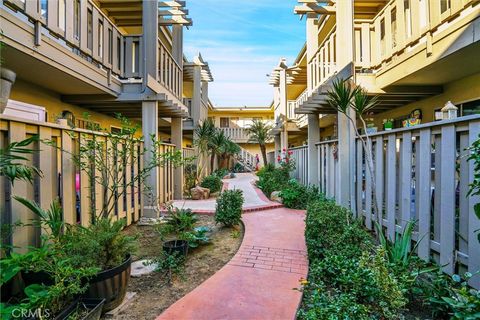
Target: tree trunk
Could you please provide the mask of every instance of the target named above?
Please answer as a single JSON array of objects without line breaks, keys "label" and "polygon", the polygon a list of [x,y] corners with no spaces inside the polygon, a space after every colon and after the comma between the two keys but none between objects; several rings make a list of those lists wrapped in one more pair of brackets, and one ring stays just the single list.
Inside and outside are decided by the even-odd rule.
[{"label": "tree trunk", "polygon": [[261,143],[260,147],[262,155],[263,161],[264,166],[267,165],[267,159],[266,150],[266,146],[262,144]]},{"label": "tree trunk", "polygon": [[214,170],[215,157],[215,153],[213,152],[212,152],[210,160],[210,164],[211,172],[215,171]]}]

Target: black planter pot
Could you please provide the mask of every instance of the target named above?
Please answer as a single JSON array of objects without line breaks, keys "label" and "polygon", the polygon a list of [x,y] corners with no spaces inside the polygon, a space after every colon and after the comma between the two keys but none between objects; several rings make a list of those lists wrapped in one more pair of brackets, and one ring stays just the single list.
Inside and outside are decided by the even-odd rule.
[{"label": "black planter pot", "polygon": [[[0,302],[7,302],[12,298],[16,296],[20,291],[18,283],[20,282],[20,272],[15,275],[15,276],[5,283],[0,286],[0,294],[1,294],[0,298]],[[17,286],[14,285],[17,283]]]},{"label": "black planter pot", "polygon": [[184,240],[170,240],[172,241],[168,241],[163,244],[163,249],[167,254],[171,255],[175,253],[182,256],[186,256],[188,252],[189,244],[188,246],[188,241]]},{"label": "black planter pot", "polygon": [[101,316],[102,312],[102,308],[104,304],[105,300],[103,299],[78,299],[68,307],[62,311],[59,315],[54,318],[56,320],[65,320],[70,318],[71,315],[72,317],[78,308],[89,310],[84,316],[80,318],[76,318],[74,319],[91,320],[99,320]]},{"label": "black planter pot", "polygon": [[10,95],[11,89],[16,78],[16,73],[11,70],[1,67],[0,68],[0,114],[4,112],[6,106]]},{"label": "black planter pot", "polygon": [[43,284],[47,286],[50,286],[54,284],[54,280],[51,275],[46,272],[43,271],[33,272],[32,271],[28,272],[22,271],[21,274],[25,287],[28,287],[29,285],[36,284]]},{"label": "black planter pot", "polygon": [[84,297],[88,299],[103,299],[105,300],[102,311],[102,314],[118,307],[122,302],[125,296],[130,277],[132,259],[130,254],[122,264],[114,268],[106,270],[100,272],[89,281],[90,285]]}]

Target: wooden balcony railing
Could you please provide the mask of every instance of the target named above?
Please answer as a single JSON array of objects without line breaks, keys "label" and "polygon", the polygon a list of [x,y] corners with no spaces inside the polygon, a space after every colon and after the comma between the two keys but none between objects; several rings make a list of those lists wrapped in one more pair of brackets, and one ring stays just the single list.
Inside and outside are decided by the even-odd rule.
[{"label": "wooden balcony railing", "polygon": [[[381,69],[387,63],[393,59],[397,60],[402,56],[406,55],[413,51],[419,46],[427,46],[427,53],[433,42],[437,41],[435,37],[438,32],[438,42],[446,35],[439,34],[442,30],[450,28],[457,19],[463,19],[476,11],[478,17],[478,1],[472,0],[454,0],[450,1],[432,0],[412,0],[406,1],[390,0],[380,12],[372,19],[356,19],[354,23],[355,37],[355,63],[357,67],[366,68]],[[452,32],[463,26],[453,27]]]},{"label": "wooden balcony railing", "polygon": [[304,114],[296,114],[295,111],[302,104],[308,99],[308,89],[305,89],[297,98],[296,100],[289,100],[287,103],[287,118],[291,120],[295,120],[296,121],[298,126],[301,127],[305,126],[307,123],[307,116]]},{"label": "wooden balcony railing", "polygon": [[183,80],[183,70],[178,64],[175,60],[172,55],[159,39],[159,82],[169,91],[177,98],[181,101],[182,100]]},{"label": "wooden balcony railing", "polygon": [[336,32],[334,28],[331,32],[320,45],[317,50],[315,54],[308,63],[308,67],[310,71],[310,77],[308,80],[308,86],[312,91],[320,86],[320,85],[337,71],[336,58]]},{"label": "wooden balcony railing", "polygon": [[249,136],[245,128],[219,128],[219,130],[222,130],[226,136],[236,143],[244,143],[248,142],[249,138]]},{"label": "wooden balcony railing", "polygon": [[[80,144],[95,137],[96,141],[101,141],[106,139],[104,134],[87,130],[70,128],[51,123],[31,121],[4,115],[0,118],[0,144],[1,148],[12,142],[17,142],[37,134],[41,140],[51,141],[56,147],[40,142],[30,146],[34,151],[32,155],[27,155],[28,159],[26,164],[34,166],[42,171],[42,177],[36,178],[33,184],[17,180],[13,186],[6,182],[4,177],[0,177],[0,183],[5,187],[0,194],[0,207],[2,214],[2,223],[14,223],[19,221],[26,225],[16,228],[10,243],[21,248],[38,244],[40,234],[39,230],[31,225],[32,220],[36,217],[18,202],[12,199],[14,195],[37,201],[42,208],[48,208],[54,199],[58,197],[62,206],[64,222],[71,224],[80,224],[87,227],[91,222],[91,208],[99,214],[104,202],[104,190],[98,182],[92,189],[87,174],[78,168],[72,156],[78,155]],[[109,202],[114,208],[112,212],[114,219],[125,219],[128,225],[138,220],[142,213],[142,186],[126,182],[130,187],[117,201]],[[170,162],[159,168],[160,202],[164,203],[173,199],[173,166]],[[133,152],[138,152],[138,157],[126,159],[125,172],[135,174],[142,168],[143,160],[140,152],[143,148],[143,143],[139,142],[137,146],[132,147]],[[159,153],[173,152],[176,146],[169,144],[160,144]],[[126,174],[121,179],[125,181],[131,181],[132,175]],[[113,155],[105,154],[105,158],[109,161],[113,161]]]}]

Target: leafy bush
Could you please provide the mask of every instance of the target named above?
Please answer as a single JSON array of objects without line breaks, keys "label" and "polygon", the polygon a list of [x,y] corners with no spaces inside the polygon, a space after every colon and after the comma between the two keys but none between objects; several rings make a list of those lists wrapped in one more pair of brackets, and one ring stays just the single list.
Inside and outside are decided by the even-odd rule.
[{"label": "leafy bush", "polygon": [[197,215],[193,213],[191,209],[181,209],[170,206],[167,209],[167,215],[165,223],[159,224],[158,228],[161,233],[179,233],[191,231],[198,220]]},{"label": "leafy bush", "polygon": [[310,203],[307,210],[306,229],[305,233],[310,264],[309,283],[303,288],[305,292],[303,307],[298,313],[299,319],[397,319],[400,312],[405,306],[407,301],[395,276],[391,271],[383,248],[374,248],[371,236],[363,228],[360,221],[353,218],[350,211],[337,205],[332,201],[323,200]]},{"label": "leafy bush", "polygon": [[236,189],[232,190],[226,190],[222,192],[220,196],[217,200],[216,205],[215,219],[216,223],[220,223],[226,226],[233,226],[239,224],[241,220],[242,208],[244,202],[243,195],[243,191]]},{"label": "leafy bush", "polygon": [[228,169],[224,168],[220,168],[212,172],[212,175],[214,175],[220,178],[221,179],[226,175],[228,174]]},{"label": "leafy bush", "polygon": [[299,183],[297,180],[292,179],[288,181],[286,186],[281,190],[280,195],[282,199],[282,203],[288,208],[305,210],[310,202],[318,200],[323,200],[324,198],[323,194],[320,193],[318,187],[314,186],[305,186]]},{"label": "leafy bush", "polygon": [[211,193],[219,192],[221,189],[223,185],[221,178],[214,174],[204,177],[200,185],[201,187],[209,189]]},{"label": "leafy bush", "polygon": [[124,219],[114,221],[108,218],[101,218],[95,223],[86,228],[78,226],[69,227],[61,241],[61,244],[73,261],[75,266],[84,267],[91,266],[100,268],[102,270],[106,270],[117,266],[124,262],[126,257],[136,251],[136,236],[129,236],[122,232],[125,225]]},{"label": "leafy bush", "polygon": [[286,185],[290,178],[289,175],[290,171],[286,168],[280,167],[281,168],[276,168],[272,166],[266,166],[264,171],[260,172],[259,176],[259,180],[257,182],[257,187],[259,187],[267,197],[270,197],[273,191],[279,191],[283,189]]}]

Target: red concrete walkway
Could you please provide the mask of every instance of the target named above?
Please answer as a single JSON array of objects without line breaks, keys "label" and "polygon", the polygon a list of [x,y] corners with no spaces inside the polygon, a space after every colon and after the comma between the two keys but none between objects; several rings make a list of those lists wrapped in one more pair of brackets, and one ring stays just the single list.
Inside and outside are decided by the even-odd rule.
[{"label": "red concrete walkway", "polygon": [[243,221],[245,225],[245,235],[240,249],[230,262],[205,282],[171,306],[156,319],[187,320],[213,320],[217,319],[254,320],[286,320],[294,319],[299,304],[301,300],[301,292],[292,289],[299,287],[299,279],[307,276],[307,268],[306,248],[304,236],[304,211],[280,208],[270,210],[251,212],[243,214]]}]

